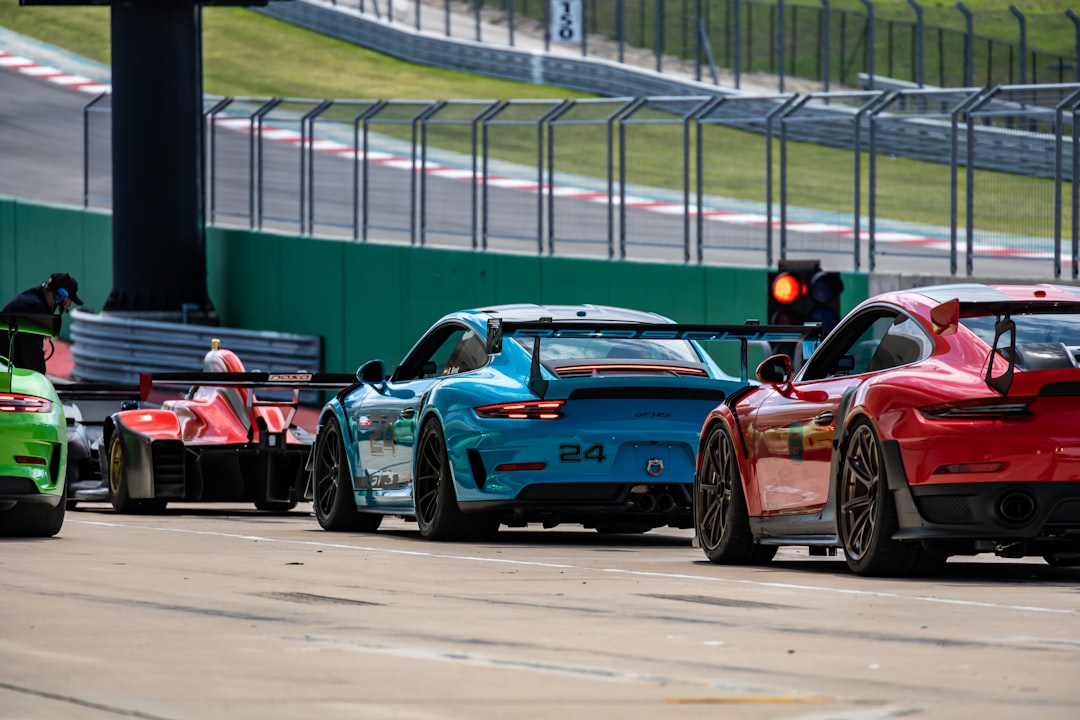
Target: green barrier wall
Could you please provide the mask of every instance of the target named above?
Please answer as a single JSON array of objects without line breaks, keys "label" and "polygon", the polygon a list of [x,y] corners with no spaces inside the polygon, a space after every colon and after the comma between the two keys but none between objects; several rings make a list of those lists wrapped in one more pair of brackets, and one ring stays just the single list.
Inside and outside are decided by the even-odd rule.
[{"label": "green barrier wall", "polygon": [[[211,227],[207,234],[208,288],[222,326],[323,336],[325,371],[351,372],[363,361],[378,357],[393,366],[419,334],[444,313],[463,308],[515,302],[609,304],[657,312],[684,322],[740,323],[755,317],[765,323],[767,268],[682,265],[576,258],[516,255],[318,239]],[[60,270],[76,276],[87,308],[101,310],[112,288],[111,219],[108,213],[0,198],[0,250],[6,260],[0,270],[0,296],[8,297]],[[845,272],[842,308],[846,312],[868,295],[868,275]],[[735,344],[710,349],[730,372],[737,369]]]},{"label": "green barrier wall", "polygon": [[[31,203],[15,199],[0,197],[0,272],[0,306],[16,293],[43,282],[52,272],[68,272],[80,282],[79,294],[89,308],[101,309],[112,287],[112,263],[111,214],[69,207]],[[68,337],[69,325],[65,323],[62,335]]]}]

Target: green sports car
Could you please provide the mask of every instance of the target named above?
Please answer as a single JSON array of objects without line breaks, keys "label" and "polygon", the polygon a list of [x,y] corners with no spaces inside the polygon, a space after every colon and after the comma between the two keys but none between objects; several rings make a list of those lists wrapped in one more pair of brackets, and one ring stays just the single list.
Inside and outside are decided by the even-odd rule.
[{"label": "green sports car", "polygon": [[0,350],[0,396],[0,536],[48,537],[59,533],[65,514],[65,483],[67,459],[67,434],[65,414],[54,387],[45,375],[32,370],[14,367],[8,358],[15,334],[20,332],[55,337],[60,329],[60,316],[0,314],[0,337],[7,340]]}]

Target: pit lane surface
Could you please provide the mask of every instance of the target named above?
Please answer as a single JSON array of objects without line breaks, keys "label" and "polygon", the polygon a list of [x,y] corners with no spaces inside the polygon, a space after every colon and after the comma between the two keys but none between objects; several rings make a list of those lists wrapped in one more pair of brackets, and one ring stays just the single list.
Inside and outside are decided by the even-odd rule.
[{"label": "pit lane surface", "polygon": [[784,549],[769,568],[723,568],[705,563],[686,531],[667,530],[640,536],[604,536],[576,528],[505,530],[490,542],[464,544],[421,541],[414,524],[392,519],[376,534],[327,533],[319,528],[306,504],[285,515],[262,514],[241,505],[177,505],[159,517],[118,515],[105,505],[83,503],[69,514],[58,538],[0,542],[0,717],[29,719],[334,718],[716,718],[1075,718],[1080,692],[1074,678],[1080,655],[1080,570],[1050,568],[1039,561],[952,559],[946,577],[919,581],[873,580],[850,576],[841,561]]}]

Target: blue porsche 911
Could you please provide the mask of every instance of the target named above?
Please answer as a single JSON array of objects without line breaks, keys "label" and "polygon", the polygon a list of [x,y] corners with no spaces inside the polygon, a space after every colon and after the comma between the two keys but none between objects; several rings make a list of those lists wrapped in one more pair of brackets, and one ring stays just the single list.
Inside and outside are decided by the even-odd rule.
[{"label": "blue porsche 911", "polygon": [[[692,528],[692,493],[697,442],[702,420],[727,394],[745,385],[747,343],[803,341],[817,328],[757,325],[679,325],[660,315],[621,308],[589,305],[551,306],[520,304],[454,312],[434,323],[388,376],[383,360],[368,361],[357,370],[357,384],[341,392],[323,408],[308,465],[311,472],[308,494],[321,527],[328,530],[375,531],[386,514],[416,520],[422,537],[435,540],[483,537],[506,525],[578,523],[601,532],[643,532],[660,527]],[[700,344],[712,340],[742,341],[742,378],[725,374]]]}]

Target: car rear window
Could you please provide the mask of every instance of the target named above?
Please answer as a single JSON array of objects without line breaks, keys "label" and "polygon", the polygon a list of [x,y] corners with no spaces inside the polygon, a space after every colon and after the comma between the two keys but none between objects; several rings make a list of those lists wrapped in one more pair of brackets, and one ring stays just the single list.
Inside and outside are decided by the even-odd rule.
[{"label": "car rear window", "polygon": [[[1016,343],[1062,342],[1068,346],[1080,345],[1080,315],[1076,314],[1032,313],[1010,315],[1016,326]],[[972,331],[990,347],[994,340],[996,319],[994,315],[961,318],[961,325]]]},{"label": "car rear window", "polygon": [[[1073,358],[1074,363],[1080,362],[1080,314],[1038,313],[1017,313],[1009,316],[1016,326],[1016,343],[1022,354],[1024,347],[1040,347],[1042,352],[1046,352],[1050,346],[1056,346]],[[993,314],[984,316],[964,317],[960,320],[961,325],[970,330],[990,347],[994,344],[996,318]],[[1009,339],[1005,337],[999,345],[1007,345]]]},{"label": "car rear window", "polygon": [[[654,361],[658,360],[700,363],[701,359],[692,344],[684,340],[652,340],[642,339],[624,340],[608,338],[554,338],[540,341],[540,361],[545,363],[570,359],[609,359]],[[532,339],[516,338],[514,340],[531,353],[532,347]]]}]

